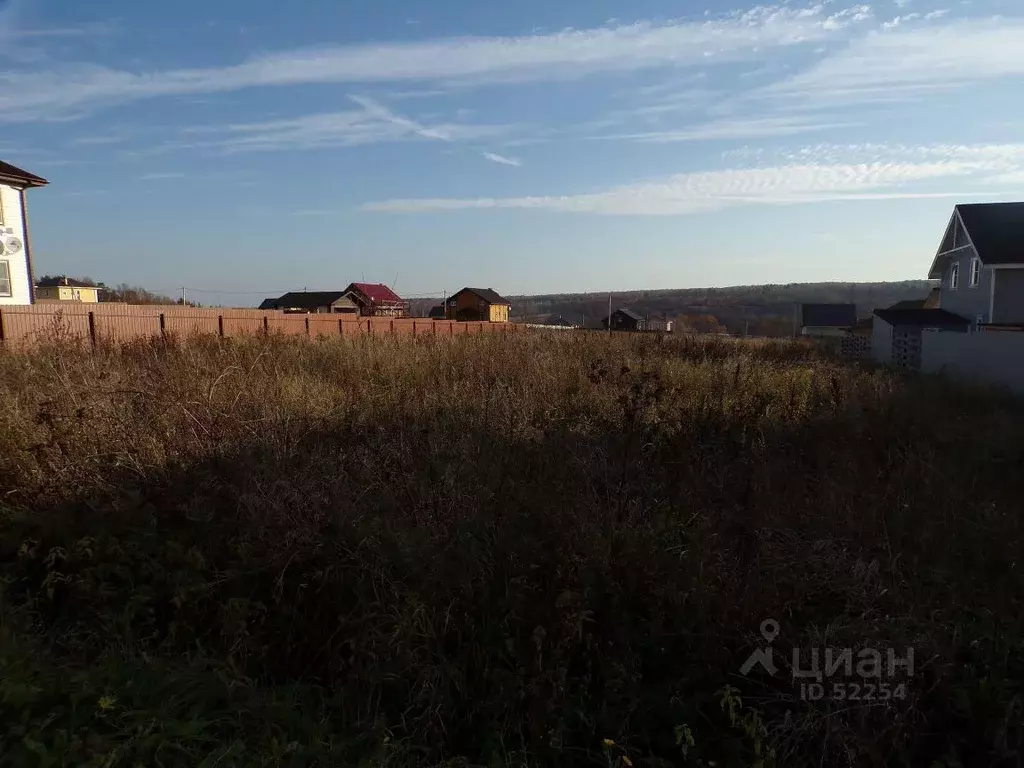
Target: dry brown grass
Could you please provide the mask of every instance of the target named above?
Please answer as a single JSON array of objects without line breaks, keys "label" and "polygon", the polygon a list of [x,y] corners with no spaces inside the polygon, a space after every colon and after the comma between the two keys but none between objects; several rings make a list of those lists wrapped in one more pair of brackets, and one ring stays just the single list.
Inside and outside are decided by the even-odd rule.
[{"label": "dry brown grass", "polygon": [[[0,584],[0,765],[190,765],[461,764],[764,765],[1018,765],[1022,750],[1021,508],[1024,410],[1010,398],[839,363],[798,344],[555,333],[428,340],[352,339],[319,344],[273,339],[85,351],[55,345],[33,355],[0,355]],[[878,702],[800,701],[792,680],[737,673],[769,616],[782,623],[775,647],[914,648],[916,665],[904,701]]]}]

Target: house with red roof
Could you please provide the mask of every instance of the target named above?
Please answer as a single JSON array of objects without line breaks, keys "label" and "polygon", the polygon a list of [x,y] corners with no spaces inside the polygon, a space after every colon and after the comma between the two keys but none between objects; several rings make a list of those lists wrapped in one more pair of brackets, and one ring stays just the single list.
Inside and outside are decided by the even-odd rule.
[{"label": "house with red roof", "polygon": [[402,318],[408,316],[409,304],[395,293],[392,289],[383,284],[361,283],[352,283],[344,290],[344,294],[358,307],[359,314],[363,316],[373,316]]}]

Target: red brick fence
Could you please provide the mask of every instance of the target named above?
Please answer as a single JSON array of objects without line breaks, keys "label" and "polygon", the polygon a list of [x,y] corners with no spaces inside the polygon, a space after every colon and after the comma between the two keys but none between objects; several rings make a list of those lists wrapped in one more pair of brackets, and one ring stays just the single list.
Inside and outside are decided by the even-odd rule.
[{"label": "red brick fence", "polygon": [[45,304],[29,305],[0,305],[0,344],[7,347],[25,347],[47,340],[80,340],[93,344],[172,336],[182,338],[198,334],[224,337],[278,333],[312,338],[369,335],[435,336],[495,332],[518,332],[522,326],[509,323],[439,321],[422,318],[410,319],[372,318],[338,314],[287,314],[277,311],[238,309],[200,309],[176,306],[109,304],[70,304],[64,305]]}]

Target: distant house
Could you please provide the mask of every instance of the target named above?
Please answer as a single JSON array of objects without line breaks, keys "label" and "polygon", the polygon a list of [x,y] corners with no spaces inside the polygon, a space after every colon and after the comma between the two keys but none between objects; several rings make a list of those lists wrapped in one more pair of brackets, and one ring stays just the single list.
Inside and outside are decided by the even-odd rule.
[{"label": "distant house", "polygon": [[289,292],[276,299],[265,299],[258,308],[266,310],[279,310],[289,313],[337,313],[354,315],[358,313],[358,307],[349,299],[344,291],[304,292]]},{"label": "distant house", "polygon": [[856,305],[852,304],[802,304],[800,310],[800,334],[806,336],[845,336],[857,323]]},{"label": "distant house", "polygon": [[610,315],[602,319],[602,326],[607,329],[609,325],[612,330],[630,331],[637,331],[646,330],[646,321],[644,317],[637,313],[625,308],[619,308]]},{"label": "distant house", "polygon": [[406,317],[409,310],[409,304],[387,286],[382,284],[358,283],[352,283],[345,289],[344,293],[354,304],[358,309],[358,313],[363,316]]},{"label": "distant house", "polygon": [[63,276],[45,279],[40,281],[35,288],[35,297],[37,301],[52,301],[90,303],[98,303],[99,299],[100,288],[96,286]]},{"label": "distant house", "polygon": [[463,321],[508,322],[509,317],[510,303],[490,288],[474,288],[466,287],[452,295],[446,302],[448,318]]},{"label": "distant house", "polygon": [[666,317],[660,317],[658,318],[648,318],[646,321],[646,330],[651,331],[659,331],[667,333],[672,333],[674,321]]},{"label": "distant house", "polygon": [[567,320],[560,314],[554,314],[539,323],[540,325],[560,327],[571,328],[578,328],[579,326]]},{"label": "distant house", "polygon": [[29,188],[45,186],[48,182],[44,179],[0,160],[0,304],[31,304],[34,300],[33,285],[34,281],[24,192]]}]

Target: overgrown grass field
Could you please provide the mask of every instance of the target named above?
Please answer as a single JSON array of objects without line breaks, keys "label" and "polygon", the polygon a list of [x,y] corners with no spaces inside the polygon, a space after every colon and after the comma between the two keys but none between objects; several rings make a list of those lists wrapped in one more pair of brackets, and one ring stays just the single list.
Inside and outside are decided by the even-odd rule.
[{"label": "overgrown grass field", "polygon": [[[0,353],[0,765],[25,766],[599,765],[604,766],[1019,766],[1024,757],[1024,407],[996,394],[839,362],[797,343],[540,333],[419,340],[357,339],[317,343],[270,338],[82,350],[56,344],[31,354]],[[877,650],[915,659],[897,678],[825,677],[822,698],[810,701],[791,671],[792,648],[800,649],[806,670],[812,649]],[[749,654],[765,644],[758,627],[775,619],[777,674],[739,672]],[[833,698],[833,684],[903,685],[900,697]]]}]

